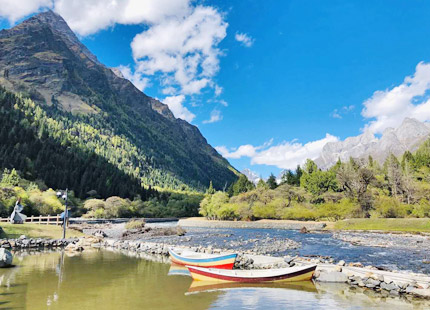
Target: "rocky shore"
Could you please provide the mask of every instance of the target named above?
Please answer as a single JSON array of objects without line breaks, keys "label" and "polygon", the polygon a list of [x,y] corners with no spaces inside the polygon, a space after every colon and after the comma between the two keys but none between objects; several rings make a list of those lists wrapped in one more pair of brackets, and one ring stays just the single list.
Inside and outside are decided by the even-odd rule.
[{"label": "rocky shore", "polygon": [[402,234],[371,232],[351,232],[343,231],[333,233],[333,238],[334,238],[350,243],[354,245],[365,246],[379,247],[386,248],[407,248],[413,250],[426,250],[430,251],[430,235],[406,234]]},{"label": "rocky shore", "polygon": [[75,238],[67,239],[48,239],[40,238],[36,239],[32,238],[28,238],[24,235],[17,239],[0,239],[0,248],[11,249],[33,249],[54,248],[65,247],[72,243],[76,243],[79,239]]}]

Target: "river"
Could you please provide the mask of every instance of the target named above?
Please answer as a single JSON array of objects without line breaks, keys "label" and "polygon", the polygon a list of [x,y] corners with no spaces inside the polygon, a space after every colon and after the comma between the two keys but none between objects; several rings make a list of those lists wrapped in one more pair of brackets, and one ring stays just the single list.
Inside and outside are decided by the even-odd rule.
[{"label": "river", "polygon": [[250,287],[209,285],[202,282],[193,282],[190,277],[182,275],[181,269],[171,268],[170,264],[125,255],[121,253],[102,250],[86,250],[82,253],[69,256],[65,252],[34,253],[30,255],[26,252],[16,253],[14,260],[15,268],[0,269],[0,309],[122,309],[267,309],[268,305],[273,309],[409,309],[419,308],[424,309],[428,305],[421,301],[409,301],[397,298],[382,298],[372,292],[364,294],[359,290],[343,285],[314,284],[310,282],[295,283],[286,285],[259,285]]},{"label": "river", "polygon": [[[430,264],[422,262],[430,259],[430,248],[419,246],[412,249],[409,247],[375,247],[356,245],[334,238],[332,232],[322,232],[302,234],[296,230],[270,229],[208,228],[198,228],[186,227],[187,233],[185,236],[176,238],[168,237],[152,238],[151,241],[158,242],[174,243],[182,245],[192,246],[196,246],[200,245],[233,250],[240,250],[264,248],[271,245],[274,240],[290,239],[300,243],[300,247],[296,249],[291,249],[278,252],[266,253],[275,256],[295,255],[304,256],[327,256],[332,257],[335,261],[344,260],[347,262],[360,262],[364,265],[371,265],[391,270],[408,271],[430,274]],[[250,240],[254,240],[254,242],[247,242]],[[380,237],[387,237],[386,234]]]}]

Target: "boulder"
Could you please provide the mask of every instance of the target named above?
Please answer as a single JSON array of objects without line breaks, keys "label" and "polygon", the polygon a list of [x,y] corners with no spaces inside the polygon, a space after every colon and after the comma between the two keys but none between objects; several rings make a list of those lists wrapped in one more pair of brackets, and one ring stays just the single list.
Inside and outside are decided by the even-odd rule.
[{"label": "boulder", "polygon": [[388,291],[397,290],[398,288],[399,287],[395,284],[391,282],[392,283],[381,282],[380,286],[382,290],[383,289]]},{"label": "boulder", "polygon": [[422,289],[416,288],[412,290],[411,293],[417,296],[426,298],[430,298],[430,289]]},{"label": "boulder", "polygon": [[375,280],[375,279],[370,278],[365,282],[365,286],[369,288],[374,288],[380,285],[380,281],[379,280]]},{"label": "boulder", "polygon": [[0,268],[10,267],[12,264],[13,257],[11,253],[7,250],[3,248],[0,248]]},{"label": "boulder", "polygon": [[318,276],[317,281],[321,282],[334,283],[345,283],[349,280],[348,279],[347,275],[341,272],[340,272],[334,271],[336,272],[325,272],[321,273],[319,277]]},{"label": "boulder", "polygon": [[337,264],[339,266],[345,266],[346,264],[344,260],[340,260]]}]

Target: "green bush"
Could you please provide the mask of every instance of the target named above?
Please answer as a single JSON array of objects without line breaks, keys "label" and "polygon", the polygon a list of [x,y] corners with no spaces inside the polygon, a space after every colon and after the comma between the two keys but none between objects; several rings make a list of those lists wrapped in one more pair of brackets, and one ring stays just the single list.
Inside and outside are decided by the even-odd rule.
[{"label": "green bush", "polygon": [[239,217],[237,212],[237,208],[238,209],[236,204],[235,204],[228,203],[223,205],[217,210],[216,215],[217,219],[222,220],[231,220],[238,219]]},{"label": "green bush", "polygon": [[277,219],[278,217],[277,211],[274,203],[264,204],[260,202],[256,202],[253,206],[252,209],[254,217],[260,219]]},{"label": "green bush", "polygon": [[317,219],[317,215],[315,211],[315,210],[310,209],[305,206],[301,205],[295,205],[293,206],[288,208],[284,210],[283,211],[282,215],[282,219],[291,220],[300,220],[302,221],[315,220]]},{"label": "green bush", "polygon": [[430,205],[429,201],[425,199],[421,199],[419,203],[414,205],[413,208],[411,215],[412,217],[423,218],[430,217]]},{"label": "green bush", "polygon": [[390,218],[401,218],[406,217],[408,208],[411,208],[400,203],[396,198],[383,196],[375,200],[374,209],[371,213],[371,217]]},{"label": "green bush", "polygon": [[143,220],[134,220],[130,221],[125,224],[125,228],[128,229],[139,229],[144,228],[145,224],[145,221]]},{"label": "green bush", "polygon": [[324,219],[334,221],[351,217],[359,210],[359,205],[353,202],[349,199],[342,199],[337,203],[331,202],[323,203],[316,207],[317,219]]}]

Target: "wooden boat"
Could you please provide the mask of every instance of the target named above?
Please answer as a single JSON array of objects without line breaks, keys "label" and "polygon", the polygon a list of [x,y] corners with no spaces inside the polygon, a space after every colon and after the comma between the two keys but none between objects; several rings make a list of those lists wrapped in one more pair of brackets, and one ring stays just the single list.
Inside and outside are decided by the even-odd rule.
[{"label": "wooden boat", "polygon": [[248,283],[263,282],[291,282],[311,280],[317,266],[315,265],[309,265],[307,266],[303,266],[286,268],[276,269],[248,270],[224,270],[212,268],[201,268],[199,267],[187,266],[193,279],[197,281],[238,282]]},{"label": "wooden boat", "polygon": [[237,254],[210,254],[200,253],[189,251],[181,251],[177,250],[169,249],[169,252],[172,262],[181,265],[185,265],[209,268],[228,269],[232,269],[236,260]]}]

